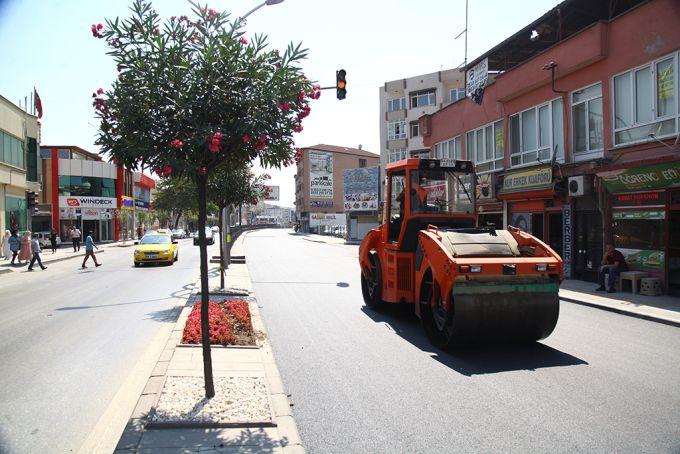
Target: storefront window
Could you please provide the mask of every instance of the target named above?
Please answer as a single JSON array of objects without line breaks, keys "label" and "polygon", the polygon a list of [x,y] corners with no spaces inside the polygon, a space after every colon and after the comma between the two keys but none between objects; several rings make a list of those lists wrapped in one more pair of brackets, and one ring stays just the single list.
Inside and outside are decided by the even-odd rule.
[{"label": "storefront window", "polygon": [[20,232],[26,230],[26,220],[27,216],[26,207],[26,200],[25,198],[10,196],[5,196],[5,217],[6,221],[5,229],[16,230]]},{"label": "storefront window", "polygon": [[59,176],[59,195],[66,196],[85,196],[108,197],[115,197],[115,180],[107,178],[80,176]]},{"label": "storefront window", "polygon": [[649,269],[663,271],[664,267],[664,227],[665,211],[614,211],[613,218],[614,246],[623,253],[629,266],[633,268]]}]

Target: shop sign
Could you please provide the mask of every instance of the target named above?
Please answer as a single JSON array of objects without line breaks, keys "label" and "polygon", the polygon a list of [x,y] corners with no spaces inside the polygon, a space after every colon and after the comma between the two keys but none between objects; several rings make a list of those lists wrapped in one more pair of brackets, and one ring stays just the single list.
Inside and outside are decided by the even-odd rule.
[{"label": "shop sign", "polygon": [[333,199],[333,153],[320,151],[309,151],[310,180],[310,198]]},{"label": "shop sign", "polygon": [[548,167],[536,169],[504,175],[502,192],[516,192],[526,190],[533,190],[548,187],[552,182],[552,168]]},{"label": "shop sign", "polygon": [[562,257],[563,261],[563,270],[564,278],[569,279],[571,278],[572,252],[572,213],[571,206],[567,204],[562,206],[563,232],[563,253]]},{"label": "shop sign", "polygon": [[60,219],[65,220],[73,220],[77,219],[77,217],[76,208],[68,207],[64,208],[59,208],[59,215]]},{"label": "shop sign", "polygon": [[101,217],[101,210],[97,209],[86,208],[81,210],[81,216],[83,220],[99,220]]},{"label": "shop sign", "polygon": [[135,199],[131,197],[127,196],[121,196],[121,209],[126,210],[134,210],[135,208]]},{"label": "shop sign", "polygon": [[329,226],[342,226],[346,225],[346,218],[344,213],[310,213],[310,219],[309,223],[310,227]]},{"label": "shop sign", "polygon": [[134,205],[136,210],[141,211],[149,211],[149,202],[147,202],[139,200],[135,200]]},{"label": "shop sign", "polygon": [[664,206],[666,202],[665,192],[650,192],[646,193],[631,193],[617,194],[613,196],[612,204],[616,207],[627,206]]},{"label": "shop sign", "polygon": [[495,198],[494,181],[494,174],[484,174],[482,175],[478,175],[476,187],[476,200],[481,202]]},{"label": "shop sign", "polygon": [[59,208],[70,208],[117,208],[117,198],[85,196],[59,196]]},{"label": "shop sign", "polygon": [[612,215],[614,220],[622,220],[626,219],[637,220],[660,220],[665,219],[665,211],[641,211],[635,210],[633,211],[614,211]]},{"label": "shop sign", "polygon": [[311,201],[310,204],[311,207],[333,207],[333,201]]},{"label": "shop sign", "polygon": [[641,268],[655,270],[664,270],[664,252],[657,250],[647,250],[635,249],[617,248],[624,256],[628,265],[633,268]]},{"label": "shop sign", "polygon": [[478,205],[478,212],[481,213],[502,213],[503,207],[501,203],[491,203],[493,204]]},{"label": "shop sign", "polygon": [[374,167],[369,167],[349,169],[344,170],[343,175],[343,184],[344,206],[345,211],[353,211],[378,210],[379,174],[379,167]]},{"label": "shop sign", "polygon": [[610,193],[614,193],[619,192],[665,188],[675,185],[680,185],[680,161],[675,161],[670,163],[662,163],[650,166],[623,169],[599,173],[598,176],[602,177],[605,185]]}]

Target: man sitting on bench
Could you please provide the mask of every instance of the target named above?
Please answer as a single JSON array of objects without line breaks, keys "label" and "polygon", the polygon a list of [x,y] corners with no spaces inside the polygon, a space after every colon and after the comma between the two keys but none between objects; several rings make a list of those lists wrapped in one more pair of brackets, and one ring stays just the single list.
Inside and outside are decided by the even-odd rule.
[{"label": "man sitting on bench", "polygon": [[[598,273],[599,282],[600,286],[595,290],[600,291],[606,291],[609,293],[615,293],[615,283],[617,278],[622,271],[627,271],[627,264],[625,258],[622,253],[614,248],[613,244],[607,243],[605,251],[605,255],[601,266]],[[608,279],[607,288],[605,288],[604,279],[604,275],[608,272]]]}]

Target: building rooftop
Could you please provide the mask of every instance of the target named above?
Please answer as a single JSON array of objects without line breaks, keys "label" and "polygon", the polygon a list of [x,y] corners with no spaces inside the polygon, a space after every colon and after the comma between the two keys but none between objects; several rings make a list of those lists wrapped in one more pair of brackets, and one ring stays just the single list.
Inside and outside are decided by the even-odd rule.
[{"label": "building rooftop", "polygon": [[379,159],[381,155],[374,153],[370,152],[362,149],[347,147],[333,145],[321,144],[305,147],[301,147],[301,149],[308,150],[315,150],[326,151],[336,153],[352,154],[353,155],[362,156]]},{"label": "building rooftop", "polygon": [[504,72],[532,58],[549,48],[599,21],[607,22],[641,4],[650,0],[620,0],[616,1],[592,0],[565,0],[514,34],[472,61],[465,68],[471,68],[488,56],[488,70]]},{"label": "building rooftop", "polygon": [[77,153],[97,161],[104,161],[99,154],[93,153],[74,145],[45,145],[41,144],[40,147],[42,149],[50,149],[54,148],[61,149],[69,149]]}]

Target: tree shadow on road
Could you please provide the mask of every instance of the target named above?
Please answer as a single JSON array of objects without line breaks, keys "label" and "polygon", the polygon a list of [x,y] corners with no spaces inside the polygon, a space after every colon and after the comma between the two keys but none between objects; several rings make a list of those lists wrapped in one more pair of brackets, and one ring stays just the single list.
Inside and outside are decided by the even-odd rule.
[{"label": "tree shadow on road", "polygon": [[446,351],[438,349],[430,344],[418,318],[413,313],[413,309],[411,305],[387,307],[383,312],[377,312],[363,305],[362,311],[376,322],[385,324],[397,334],[421,350],[428,353],[435,360],[464,375],[469,376],[521,370],[527,370],[532,371],[543,368],[583,365],[589,365],[586,361],[574,356],[538,342],[532,343],[506,344],[487,344],[470,347],[460,347]]}]

